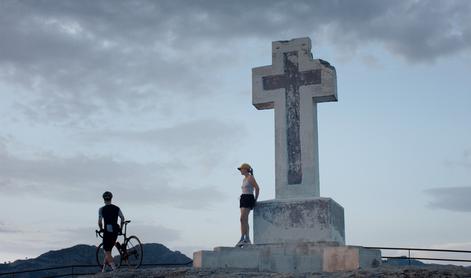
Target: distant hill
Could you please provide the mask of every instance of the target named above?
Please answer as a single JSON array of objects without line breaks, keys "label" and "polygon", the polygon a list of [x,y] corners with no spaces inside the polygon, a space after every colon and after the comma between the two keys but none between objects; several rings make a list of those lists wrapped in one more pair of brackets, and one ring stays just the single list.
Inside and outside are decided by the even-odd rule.
[{"label": "distant hill", "polygon": [[178,251],[172,251],[163,245],[155,243],[150,243],[148,244],[144,244],[143,252],[144,254],[143,264],[182,264],[190,262],[192,260],[185,255]]},{"label": "distant hill", "polygon": [[[95,258],[96,250],[95,246],[81,244],[68,248],[47,252],[41,255],[36,258],[24,260],[18,260],[12,263],[0,265],[0,273],[13,272],[26,270],[46,268],[51,267],[73,265],[96,265],[96,260]],[[190,262],[192,260],[178,251],[172,251],[163,245],[155,243],[143,244],[144,259],[143,264],[182,264]],[[52,270],[14,275],[18,278],[36,278],[70,273],[71,268],[60,270]],[[95,267],[76,269],[76,273],[89,273],[98,271],[98,266]]]}]

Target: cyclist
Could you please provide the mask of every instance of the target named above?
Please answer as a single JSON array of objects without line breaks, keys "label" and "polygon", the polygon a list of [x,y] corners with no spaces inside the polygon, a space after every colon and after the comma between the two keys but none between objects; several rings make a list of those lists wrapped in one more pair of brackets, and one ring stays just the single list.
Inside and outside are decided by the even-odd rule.
[{"label": "cyclist", "polygon": [[[104,263],[102,270],[104,272],[107,264],[114,270],[116,269],[111,252],[112,249],[116,242],[117,238],[121,231],[120,227],[122,227],[125,219],[119,207],[110,203],[113,196],[111,192],[107,191],[103,193],[103,197],[105,205],[99,209],[98,225],[100,229],[103,233],[103,246],[105,254]],[[121,220],[121,225],[118,225],[118,216]]]},{"label": "cyclist", "polygon": [[[236,247],[241,247],[244,245],[251,244],[249,233],[249,226],[248,219],[250,211],[254,208],[259,195],[260,189],[253,175],[253,170],[251,166],[247,163],[243,163],[240,167],[237,168],[244,177],[241,188],[242,188],[242,194],[240,197],[240,209],[241,233],[241,237],[239,241],[236,245]],[[255,190],[255,196],[253,195]]]}]

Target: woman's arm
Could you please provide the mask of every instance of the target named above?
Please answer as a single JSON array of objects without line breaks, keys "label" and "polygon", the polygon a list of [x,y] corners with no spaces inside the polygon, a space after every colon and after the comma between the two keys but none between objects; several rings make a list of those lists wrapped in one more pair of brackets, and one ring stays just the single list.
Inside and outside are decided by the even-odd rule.
[{"label": "woman's arm", "polygon": [[254,177],[252,176],[250,176],[250,181],[255,190],[255,200],[257,200],[259,195],[260,189]]}]

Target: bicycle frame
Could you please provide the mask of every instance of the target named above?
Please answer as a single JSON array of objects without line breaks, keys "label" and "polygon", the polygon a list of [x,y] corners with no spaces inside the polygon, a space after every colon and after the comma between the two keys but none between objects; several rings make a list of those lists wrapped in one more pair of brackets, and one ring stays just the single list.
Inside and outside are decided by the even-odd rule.
[{"label": "bicycle frame", "polygon": [[[123,223],[124,229],[123,228],[123,227],[121,227],[121,231],[120,235],[123,235],[124,237],[124,241],[126,241],[127,237],[126,238],[127,228],[127,223],[128,225],[131,221],[129,220],[124,221]],[[124,230],[124,234],[123,231],[123,229]]]}]

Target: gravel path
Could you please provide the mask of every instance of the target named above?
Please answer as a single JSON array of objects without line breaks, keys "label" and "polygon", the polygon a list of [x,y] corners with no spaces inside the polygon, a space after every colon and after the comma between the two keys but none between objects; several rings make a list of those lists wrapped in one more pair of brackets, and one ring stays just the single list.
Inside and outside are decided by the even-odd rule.
[{"label": "gravel path", "polygon": [[339,278],[382,277],[386,278],[393,277],[415,278],[422,277],[426,278],[445,277],[467,277],[471,278],[471,269],[455,266],[437,266],[415,267],[382,266],[377,268],[335,273],[317,273],[295,274],[287,274],[264,272],[256,272],[226,269],[208,270],[201,270],[188,267],[172,268],[153,268],[133,270],[129,270],[121,269],[114,272],[102,273],[90,276],[82,276],[82,278],[147,278],[195,278],[200,277],[223,278],[260,277],[286,278],[291,277],[297,277],[304,278],[313,277]]}]

